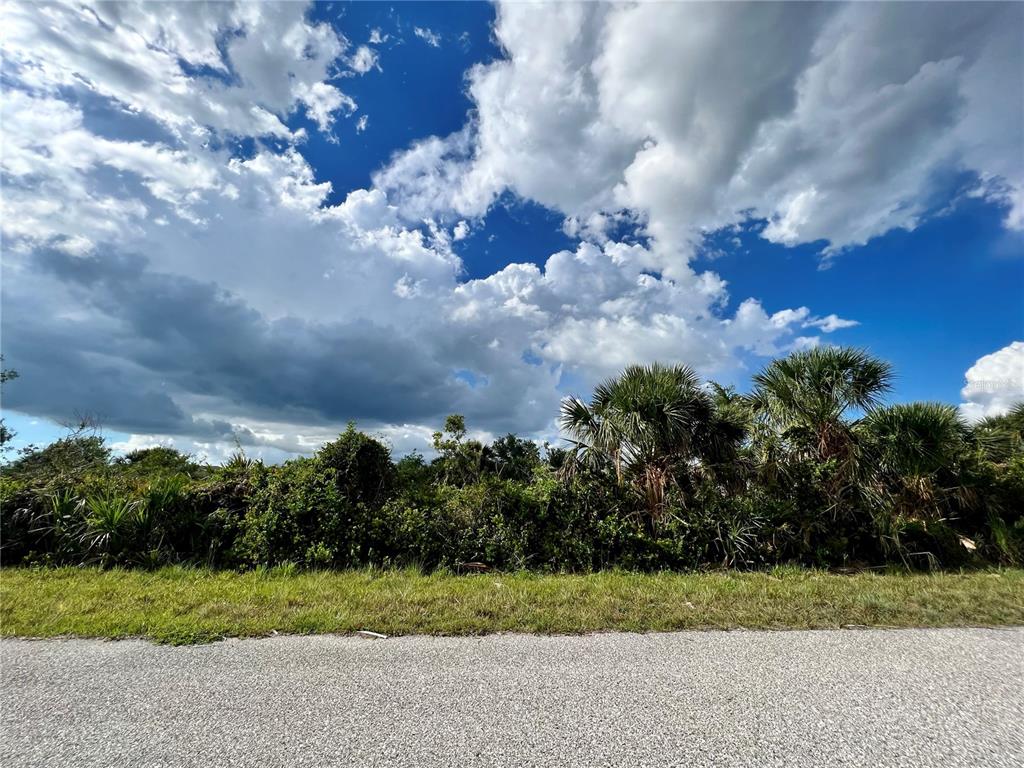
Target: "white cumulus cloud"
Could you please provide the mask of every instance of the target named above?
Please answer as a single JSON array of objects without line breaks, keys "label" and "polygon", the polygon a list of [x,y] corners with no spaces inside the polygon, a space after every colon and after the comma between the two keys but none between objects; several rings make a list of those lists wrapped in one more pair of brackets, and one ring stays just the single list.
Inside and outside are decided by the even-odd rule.
[{"label": "white cumulus cloud", "polygon": [[999,350],[978,359],[965,373],[965,385],[961,391],[963,401],[960,406],[961,413],[970,421],[975,422],[987,417],[1001,415],[1007,412],[1013,405],[1024,402],[1024,342],[1016,341]]},{"label": "white cumulus cloud", "polygon": [[478,216],[506,189],[565,213],[575,231],[590,235],[578,223],[630,210],[654,241],[662,269],[670,274],[691,255],[705,233],[755,216],[769,221],[761,236],[786,245],[824,241],[827,256],[897,228],[912,229],[943,203],[943,182],[961,171],[975,176],[973,191],[1005,204],[1007,227],[1021,227],[1024,180],[1024,48],[1020,44],[1024,7],[1018,4],[647,4],[501,3],[495,34],[507,56],[469,72],[469,92],[476,106],[473,118],[459,134],[420,142],[376,178],[378,183],[419,217],[427,213]]}]

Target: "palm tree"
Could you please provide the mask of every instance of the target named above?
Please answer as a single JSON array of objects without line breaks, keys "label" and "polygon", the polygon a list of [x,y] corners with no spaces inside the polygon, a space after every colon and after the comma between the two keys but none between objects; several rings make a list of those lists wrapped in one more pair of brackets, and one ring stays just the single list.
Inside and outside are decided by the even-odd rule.
[{"label": "palm tree", "polygon": [[653,524],[657,523],[664,509],[665,492],[677,473],[693,460],[724,452],[731,433],[725,428],[734,424],[716,421],[714,399],[702,386],[693,368],[683,365],[655,364],[630,366],[620,375],[598,385],[589,404],[572,396],[563,401],[560,423],[574,444],[578,460],[594,469],[609,469],[620,484],[628,483],[640,494]]},{"label": "palm tree", "polygon": [[746,398],[732,386],[725,387],[713,381],[708,381],[708,388],[714,406],[710,421],[697,434],[697,451],[702,459],[702,467],[711,478],[731,492],[740,492],[748,481],[752,464],[749,450],[745,450],[754,425],[753,415]]},{"label": "palm tree", "polygon": [[859,349],[840,347],[815,347],[774,361],[753,377],[754,389],[748,399],[752,411],[765,425],[774,430],[800,454],[822,461],[837,459],[844,463],[853,458],[854,442],[846,418],[852,410],[868,411],[879,406],[881,396],[890,389],[893,375],[891,365]]},{"label": "palm tree", "polygon": [[989,459],[997,463],[1004,462],[1012,456],[1024,452],[1024,402],[1018,402],[1010,408],[1006,414],[987,417],[974,426],[972,433],[976,441]]},{"label": "palm tree", "polygon": [[979,501],[973,489],[961,479],[960,462],[967,456],[971,433],[966,423],[955,407],[936,402],[911,402],[872,410],[857,427],[871,471],[863,479],[877,533],[884,549],[894,551],[906,559],[900,536],[911,528],[938,531],[943,529],[945,519],[962,511],[975,508]]},{"label": "palm tree", "polygon": [[874,447],[873,455],[882,471],[909,476],[926,476],[951,466],[966,445],[969,433],[968,427],[956,408],[950,405],[934,402],[912,402],[875,409],[866,416],[860,428],[872,440]]},{"label": "palm tree", "polygon": [[939,483],[939,473],[949,473],[967,448],[970,432],[965,422],[955,407],[935,402],[915,402],[876,409],[869,413],[858,428],[865,439],[866,447],[877,476],[895,490],[893,502],[895,512],[921,516],[937,513],[942,506],[947,492],[955,491],[952,487],[943,488]]}]

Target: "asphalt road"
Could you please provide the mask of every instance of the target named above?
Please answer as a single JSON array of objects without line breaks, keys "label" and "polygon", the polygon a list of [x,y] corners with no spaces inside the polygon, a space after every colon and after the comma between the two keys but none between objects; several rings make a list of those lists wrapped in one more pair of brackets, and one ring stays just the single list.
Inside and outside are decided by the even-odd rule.
[{"label": "asphalt road", "polygon": [[0,641],[1,766],[18,766],[621,766],[1014,766],[1024,766],[1024,630],[940,630],[607,634],[578,637],[495,636],[479,638],[278,637],[172,649],[139,641]]}]

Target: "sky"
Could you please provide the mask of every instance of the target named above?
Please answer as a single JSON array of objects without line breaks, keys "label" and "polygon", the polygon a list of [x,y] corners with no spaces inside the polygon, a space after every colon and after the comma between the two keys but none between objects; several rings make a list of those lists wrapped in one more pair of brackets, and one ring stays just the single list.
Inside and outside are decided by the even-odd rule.
[{"label": "sky", "polygon": [[3,389],[3,413],[20,446],[50,442],[83,415],[97,419],[116,451],[166,444],[216,462],[239,447],[273,462],[312,452],[353,420],[401,453],[429,450],[430,435],[450,412],[463,413],[473,434],[485,439],[510,432],[556,441],[559,403],[635,362],[681,362],[742,391],[768,359],[815,345],[856,345],[892,362],[898,375],[890,401],[935,400],[958,404],[969,421],[1003,412],[1024,393],[1024,3],[750,4],[301,3],[55,4],[9,2],[0,7],[2,62],[2,347],[5,365],[20,374]]}]

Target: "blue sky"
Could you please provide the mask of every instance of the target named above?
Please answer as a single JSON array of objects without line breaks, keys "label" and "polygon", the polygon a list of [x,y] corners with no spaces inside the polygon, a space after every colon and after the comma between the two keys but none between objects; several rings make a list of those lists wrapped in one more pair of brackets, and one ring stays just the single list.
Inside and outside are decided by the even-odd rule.
[{"label": "blue sky", "polygon": [[[389,38],[379,45],[382,67],[347,88],[378,129],[356,133],[354,122],[340,129],[352,151],[341,153],[313,131],[307,151],[321,159],[317,169],[334,183],[338,194],[371,185],[371,174],[386,163],[393,153],[430,134],[445,136],[462,128],[472,103],[465,94],[464,75],[473,64],[492,60],[502,55],[491,39],[490,28],[496,14],[492,4],[460,2],[387,4],[358,2],[354,3],[319,3],[312,7],[311,18],[362,32],[362,37],[350,32],[355,42],[366,42],[374,28]],[[439,45],[433,46],[414,34],[417,27],[439,34]]]},{"label": "blue sky", "polygon": [[217,460],[238,443],[272,461],[312,450],[353,418],[401,451],[422,449],[445,412],[462,411],[482,437],[509,431],[554,438],[559,397],[585,391],[629,361],[678,360],[740,388],[767,359],[814,343],[862,345],[897,366],[894,400],[933,399],[960,404],[968,419],[1001,411],[1024,390],[1024,81],[1019,40],[1024,11],[1017,5],[940,4],[926,17],[902,6],[643,6],[335,3],[154,8],[8,6],[4,11],[4,163],[3,344],[6,363],[23,374],[5,390],[4,415],[23,443],[51,441],[77,413],[95,413],[119,450],[162,442]]},{"label": "blue sky", "polygon": [[959,402],[965,371],[980,357],[1020,339],[1024,322],[1024,264],[1021,235],[1004,232],[1000,224],[1003,213],[999,206],[971,199],[960,204],[955,211],[929,221],[910,233],[900,230],[888,233],[835,260],[827,270],[818,269],[818,247],[813,245],[786,248],[752,237],[744,238],[744,245],[717,259],[712,266],[728,280],[735,295],[759,295],[768,306],[789,306],[813,296],[815,301],[844,317],[856,318],[861,325],[843,331],[842,343],[866,347],[896,365],[898,377],[893,399]]}]

